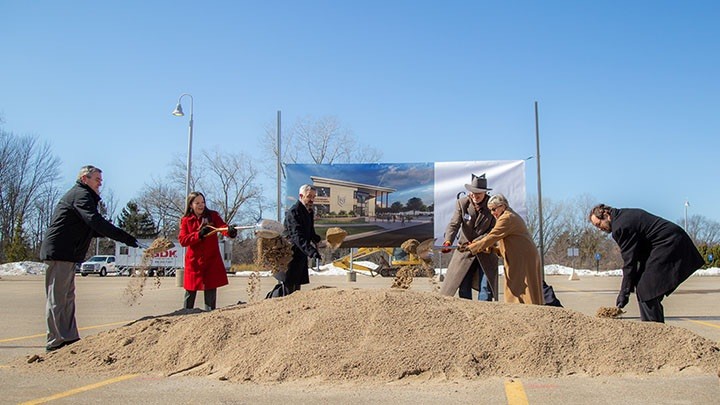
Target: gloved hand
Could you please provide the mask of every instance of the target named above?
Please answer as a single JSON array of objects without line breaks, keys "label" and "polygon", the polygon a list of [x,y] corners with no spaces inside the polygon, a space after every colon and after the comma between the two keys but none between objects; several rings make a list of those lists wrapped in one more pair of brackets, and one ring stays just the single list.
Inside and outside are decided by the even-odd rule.
[{"label": "gloved hand", "polygon": [[202,239],[212,232],[212,230],[208,225],[204,226],[200,229],[199,234],[200,239]]},{"label": "gloved hand", "polygon": [[623,308],[628,304],[629,300],[629,291],[620,291],[620,292],[617,297],[616,302],[616,306],[619,308]]},{"label": "gloved hand", "polygon": [[478,248],[479,244],[475,242],[471,242],[473,243],[469,243],[464,249],[474,255],[481,253],[479,249]]},{"label": "gloved hand", "polygon": [[227,233],[230,238],[234,238],[237,236],[238,230],[236,229],[234,224],[232,224],[228,226],[228,230]]},{"label": "gloved hand", "polygon": [[[447,239],[443,244],[443,246],[449,246],[451,245],[451,241],[447,241]],[[450,249],[442,249],[441,252],[445,254],[446,253],[448,253],[452,250]]]}]

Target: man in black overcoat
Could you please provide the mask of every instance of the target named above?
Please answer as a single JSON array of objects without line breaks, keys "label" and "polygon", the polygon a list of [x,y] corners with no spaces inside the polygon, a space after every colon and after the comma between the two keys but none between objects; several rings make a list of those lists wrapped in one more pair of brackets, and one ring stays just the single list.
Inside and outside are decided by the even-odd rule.
[{"label": "man in black overcoat", "polygon": [[669,296],[679,285],[705,263],[688,234],[678,225],[640,209],[618,209],[602,204],[592,208],[589,217],[590,222],[602,231],[610,233],[620,248],[623,261],[623,277],[620,291],[616,301],[617,307],[622,308],[628,303],[630,293],[635,291],[639,306],[641,319],[645,321],[664,322],[664,314],[661,302],[664,296]]},{"label": "man in black overcoat", "polygon": [[312,186],[305,184],[299,188],[299,200],[287,211],[284,222],[285,236],[291,241],[293,254],[286,273],[284,282],[289,294],[300,289],[302,284],[309,284],[308,259],[322,259],[316,244],[321,241],[321,237],[315,233],[313,204],[316,196],[316,191]]},{"label": "man in black overcoat", "polygon": [[98,211],[102,181],[102,170],[92,165],[82,166],[75,184],[58,202],[46,232],[41,246],[40,257],[48,266],[45,274],[47,337],[46,351],[53,351],[76,342],[80,339],[75,316],[75,278],[74,264],[84,260],[93,237],[108,237],[132,247],[139,247],[136,238],[106,220]]}]

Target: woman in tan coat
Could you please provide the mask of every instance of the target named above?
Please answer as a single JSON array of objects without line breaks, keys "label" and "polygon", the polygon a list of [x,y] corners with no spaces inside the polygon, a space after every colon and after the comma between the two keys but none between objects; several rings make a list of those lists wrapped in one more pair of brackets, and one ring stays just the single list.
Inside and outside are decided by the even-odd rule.
[{"label": "woman in tan coat", "polygon": [[[496,220],[496,224],[490,232],[482,238],[465,246],[475,255],[481,252],[496,251],[503,257],[505,282],[504,295],[506,303],[544,304],[540,258],[536,247],[522,218],[510,208],[507,200],[501,193],[491,197],[487,205]],[[494,247],[497,241],[498,247]]]}]

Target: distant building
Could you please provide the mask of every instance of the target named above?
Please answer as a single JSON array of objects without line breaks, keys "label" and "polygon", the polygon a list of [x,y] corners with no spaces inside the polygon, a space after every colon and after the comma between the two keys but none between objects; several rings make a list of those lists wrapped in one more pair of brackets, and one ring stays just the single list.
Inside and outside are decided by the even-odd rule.
[{"label": "distant building", "polygon": [[398,190],[391,188],[364,184],[347,181],[311,176],[313,184],[317,191],[317,196],[314,202],[317,214],[325,215],[331,212],[339,213],[340,211],[353,212],[358,216],[375,216],[376,207],[389,207],[389,194]]}]

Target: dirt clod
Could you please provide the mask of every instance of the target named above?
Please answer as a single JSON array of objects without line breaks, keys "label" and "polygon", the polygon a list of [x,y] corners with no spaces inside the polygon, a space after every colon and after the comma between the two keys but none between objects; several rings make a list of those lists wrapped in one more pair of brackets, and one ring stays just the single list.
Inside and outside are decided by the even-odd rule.
[{"label": "dirt clod", "polygon": [[616,318],[625,313],[625,311],[620,308],[616,307],[599,307],[596,313],[596,317],[603,318]]}]

